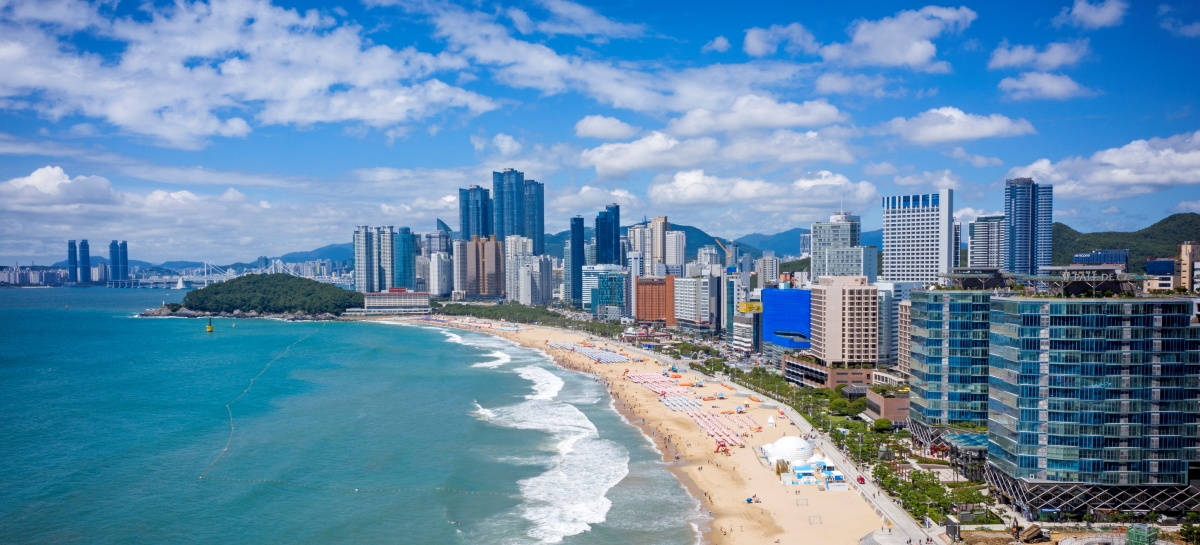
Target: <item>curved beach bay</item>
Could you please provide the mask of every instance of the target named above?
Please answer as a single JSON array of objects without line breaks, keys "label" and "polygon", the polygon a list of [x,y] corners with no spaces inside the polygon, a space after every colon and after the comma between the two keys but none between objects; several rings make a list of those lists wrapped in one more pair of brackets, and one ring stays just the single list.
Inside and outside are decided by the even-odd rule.
[{"label": "curved beach bay", "polygon": [[479,333],[375,323],[288,323],[265,320],[214,320],[215,332],[207,335],[200,320],[131,318],[179,292],[85,289],[0,290],[0,408],[3,412],[0,477],[0,513],[4,542],[105,542],[528,543],[695,543],[698,504],[666,469],[658,452],[614,410],[608,392],[588,376],[559,369],[544,353]]}]

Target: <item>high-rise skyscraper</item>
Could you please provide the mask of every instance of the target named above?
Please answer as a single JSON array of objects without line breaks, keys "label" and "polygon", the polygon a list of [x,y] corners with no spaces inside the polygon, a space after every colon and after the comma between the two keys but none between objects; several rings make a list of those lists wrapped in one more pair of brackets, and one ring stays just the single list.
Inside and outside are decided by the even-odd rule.
[{"label": "high-rise skyscraper", "polygon": [[459,189],[460,215],[460,236],[462,240],[470,241],[474,237],[486,238],[493,233],[493,213],[491,195],[489,190],[476,185],[473,185],[466,189]]},{"label": "high-rise skyscraper", "polygon": [[[909,343],[910,427],[915,435],[928,445],[937,444],[947,427],[967,428],[979,433],[988,426],[989,335],[991,293],[986,290],[916,290],[911,292]],[[974,479],[982,478],[982,471],[977,469],[970,477]]]},{"label": "high-rise skyscraper", "polygon": [[445,297],[450,296],[453,290],[453,265],[449,252],[435,252],[429,258],[429,266],[428,289],[431,296],[436,297]]},{"label": "high-rise skyscraper", "polygon": [[675,276],[682,276],[685,262],[686,252],[686,232],[682,231],[669,231],[665,233],[665,238],[663,262],[666,266],[668,273]]},{"label": "high-rise skyscraper", "polygon": [[[452,244],[453,249],[452,260],[452,273],[453,277],[452,282],[453,287],[452,298],[458,299],[460,298],[464,299],[471,294],[472,286],[468,278],[469,268],[468,259],[468,246],[472,243],[462,240],[455,240]],[[476,282],[474,289],[478,288]]]},{"label": "high-rise skyscraper", "polygon": [[953,190],[943,189],[936,193],[883,197],[883,277],[890,281],[938,282],[938,273],[946,273],[958,265],[952,262],[954,257],[953,214]]},{"label": "high-rise skyscraper", "polygon": [[[861,246],[861,225],[859,217],[847,211],[840,211],[830,217],[830,222],[814,222],[811,227],[811,242],[812,246],[811,267],[813,283],[823,276],[866,276],[861,262],[856,269],[833,265],[848,263],[852,255],[845,255],[834,261],[832,252],[838,249],[855,248]],[[875,269],[871,269],[872,276]]]},{"label": "high-rise skyscraper", "polygon": [[967,224],[968,262],[968,267],[975,268],[993,268],[1000,269],[1004,268],[1005,250],[1006,224],[1004,215],[991,215],[987,216],[980,216]]},{"label": "high-rise skyscraper", "polygon": [[760,288],[777,285],[779,280],[779,270],[780,260],[775,255],[774,251],[768,250],[764,250],[761,257],[757,263],[756,270],[759,280],[758,284]]},{"label": "high-rise skyscraper", "polygon": [[450,244],[450,235],[444,231],[439,229],[429,233],[425,233],[422,237],[424,242],[421,246],[421,252],[423,256],[428,257],[435,253],[441,252],[448,253],[452,251]]},{"label": "high-rise skyscraper", "polygon": [[584,253],[584,220],[580,215],[570,219],[570,245],[568,254],[569,262],[565,263],[564,278],[564,288],[569,281],[570,304],[577,309],[582,308],[583,289],[582,284],[582,269],[585,260]]},{"label": "high-rise skyscraper", "polygon": [[855,384],[870,385],[878,359],[878,293],[876,287],[869,284],[864,276],[826,276],[813,285],[811,296],[811,353],[816,362],[788,362],[789,376],[800,376],[804,385],[815,387],[835,388],[839,384]]},{"label": "high-rise skyscraper", "polygon": [[526,179],[524,173],[507,167],[501,172],[493,172],[492,204],[493,224],[492,234],[496,235],[498,240],[505,241],[508,236],[518,235],[530,238],[534,244],[534,254],[539,255],[544,253],[544,184]]},{"label": "high-rise skyscraper", "polygon": [[1051,266],[1052,252],[1053,195],[1052,186],[1036,184],[1031,178],[1007,179],[1005,189],[1006,249],[1004,271],[1025,274],[1037,274],[1040,268]]},{"label": "high-rise skyscraper", "polygon": [[620,240],[619,205],[611,204],[603,211],[598,214],[595,221],[596,264],[613,264],[620,265]]},{"label": "high-rise skyscraper", "polygon": [[1082,513],[1103,509],[1112,512],[1152,509],[1159,512],[1196,511],[1198,501],[1194,486],[1197,455],[1196,433],[1200,350],[1200,330],[1191,323],[1191,302],[1186,299],[1154,297],[1048,299],[1035,297],[993,296],[990,305],[992,324],[990,332],[987,484],[1013,499],[1022,516],[1033,517],[1045,512]]},{"label": "high-rise skyscraper", "polygon": [[128,262],[128,248],[127,241],[121,241],[119,245],[120,253],[120,276],[116,279],[123,280],[128,280],[130,277],[130,272]]},{"label": "high-rise skyscraper", "polygon": [[666,216],[653,218],[649,225],[651,241],[650,258],[645,260],[649,263],[665,263],[665,233],[670,230],[670,224]]},{"label": "high-rise skyscraper", "polygon": [[406,226],[401,228],[406,235],[400,238],[407,239],[404,249],[412,253],[412,259],[405,261],[397,257],[397,245],[401,243],[397,238],[392,226],[371,227],[367,226],[359,226],[354,233],[355,290],[364,293],[383,292],[396,285],[398,278],[397,266],[407,266],[406,274],[411,274],[412,278],[405,277],[409,283],[403,287],[415,288],[415,263],[416,241],[410,230]]},{"label": "high-rise skyscraper", "polygon": [[79,283],[78,259],[76,240],[68,240],[68,281],[71,283]]},{"label": "high-rise skyscraper", "polygon": [[79,270],[79,283],[88,283],[92,282],[92,271],[90,257],[90,250],[88,240],[82,239],[79,244],[79,260],[78,264]]},{"label": "high-rise skyscraper", "polygon": [[492,189],[494,226],[492,232],[502,242],[510,235],[523,235],[525,228],[525,184],[524,173],[507,167],[501,172],[493,172],[493,185]]},{"label": "high-rise skyscraper", "polygon": [[412,233],[410,227],[399,227],[394,236],[394,269],[395,278],[392,285],[410,290],[417,290],[417,281],[416,258],[419,252],[417,236]]},{"label": "high-rise skyscraper", "polygon": [[799,255],[802,257],[809,257],[812,253],[812,235],[810,231],[809,233],[801,233],[800,238]]},{"label": "high-rise skyscraper", "polygon": [[376,291],[374,283],[376,277],[372,272],[375,268],[375,251],[374,244],[375,240],[373,230],[367,225],[357,227],[353,235],[354,257],[354,281],[355,291],[362,293],[372,293]]},{"label": "high-rise skyscraper", "polygon": [[111,280],[117,280],[121,279],[120,272],[120,243],[116,240],[111,240],[109,247],[109,276]]},{"label": "high-rise skyscraper", "polygon": [[545,254],[544,243],[545,228],[544,223],[544,184],[531,180],[525,180],[524,192],[525,196],[525,221],[523,235],[533,240],[533,255],[541,255]]}]

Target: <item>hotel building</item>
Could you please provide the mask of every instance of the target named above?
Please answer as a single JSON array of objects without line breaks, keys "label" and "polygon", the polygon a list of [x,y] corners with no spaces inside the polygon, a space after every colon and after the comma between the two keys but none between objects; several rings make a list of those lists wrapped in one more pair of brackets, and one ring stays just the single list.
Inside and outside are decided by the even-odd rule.
[{"label": "hotel building", "polygon": [[883,278],[892,281],[938,282],[938,273],[946,273],[959,264],[953,262],[954,255],[953,216],[953,190],[943,189],[936,193],[883,197]]}]

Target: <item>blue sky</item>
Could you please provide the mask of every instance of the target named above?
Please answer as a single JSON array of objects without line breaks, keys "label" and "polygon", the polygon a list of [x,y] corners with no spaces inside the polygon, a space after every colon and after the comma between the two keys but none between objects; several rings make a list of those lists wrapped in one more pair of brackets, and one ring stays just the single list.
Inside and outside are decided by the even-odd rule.
[{"label": "blue sky", "polygon": [[591,217],[607,203],[620,202],[625,218],[660,215],[725,236],[777,232],[821,220],[843,205],[861,215],[868,230],[881,225],[880,197],[954,187],[959,218],[999,211],[1004,178],[1025,175],[1056,186],[1056,219],[1082,230],[1137,229],[1173,212],[1200,210],[1200,6],[1189,2],[1133,3],[1120,0],[951,4],[872,2],[707,3],[703,2],[410,2],[401,0],[331,3],[236,0],[165,3],[0,0],[0,262],[58,261],[66,239],[130,240],[131,258],[237,260],[348,241],[354,225],[403,225],[431,231],[437,217],[457,226],[456,188],[490,183],[490,171],[512,166],[547,184],[546,230],[561,231],[573,214]]}]

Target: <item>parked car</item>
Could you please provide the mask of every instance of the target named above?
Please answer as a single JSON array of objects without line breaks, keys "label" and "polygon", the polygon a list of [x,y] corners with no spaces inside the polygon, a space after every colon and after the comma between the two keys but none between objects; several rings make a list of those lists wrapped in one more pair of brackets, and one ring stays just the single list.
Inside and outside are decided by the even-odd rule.
[{"label": "parked car", "polygon": [[865,480],[864,476],[860,475],[857,478],[857,482],[860,484],[865,484]]}]

